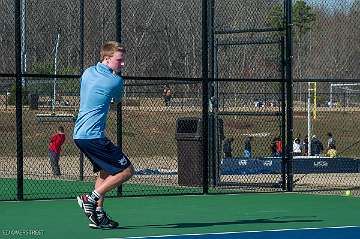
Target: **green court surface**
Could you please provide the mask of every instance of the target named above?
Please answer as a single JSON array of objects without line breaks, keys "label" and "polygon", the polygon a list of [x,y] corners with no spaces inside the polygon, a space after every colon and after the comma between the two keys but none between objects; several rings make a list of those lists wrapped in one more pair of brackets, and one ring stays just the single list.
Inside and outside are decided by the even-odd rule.
[{"label": "green court surface", "polygon": [[259,231],[276,229],[319,228],[341,226],[360,226],[359,214],[360,208],[360,199],[355,197],[282,193],[245,193],[247,194],[226,195],[167,196],[147,197],[128,197],[107,199],[105,207],[112,218],[120,221],[121,228],[109,230],[90,229],[86,218],[75,200],[59,200],[25,201],[20,202],[8,201],[0,202],[2,213],[0,217],[0,238],[47,238],[52,239],[65,238],[69,239],[76,238],[118,238],[144,236],[213,233],[252,231]]}]

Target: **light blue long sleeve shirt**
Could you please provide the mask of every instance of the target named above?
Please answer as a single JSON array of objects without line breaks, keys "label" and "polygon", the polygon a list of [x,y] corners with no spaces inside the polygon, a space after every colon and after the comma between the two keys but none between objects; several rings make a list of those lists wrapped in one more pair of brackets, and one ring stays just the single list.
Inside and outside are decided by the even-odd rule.
[{"label": "light blue long sleeve shirt", "polygon": [[106,65],[98,62],[96,65],[86,69],[81,78],[80,99],[80,107],[74,130],[73,139],[88,139],[105,138],[105,132],[107,116],[112,99],[114,99],[115,103],[119,103],[123,92],[123,79],[113,73],[113,71]]}]

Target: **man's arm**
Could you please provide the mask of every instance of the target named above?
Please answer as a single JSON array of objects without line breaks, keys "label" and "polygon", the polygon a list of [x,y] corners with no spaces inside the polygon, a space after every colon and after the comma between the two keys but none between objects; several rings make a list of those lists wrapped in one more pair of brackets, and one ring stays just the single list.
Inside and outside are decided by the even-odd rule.
[{"label": "man's arm", "polygon": [[124,87],[122,83],[121,85],[114,90],[113,95],[114,102],[115,104],[119,104],[121,100],[123,93],[123,87]]}]

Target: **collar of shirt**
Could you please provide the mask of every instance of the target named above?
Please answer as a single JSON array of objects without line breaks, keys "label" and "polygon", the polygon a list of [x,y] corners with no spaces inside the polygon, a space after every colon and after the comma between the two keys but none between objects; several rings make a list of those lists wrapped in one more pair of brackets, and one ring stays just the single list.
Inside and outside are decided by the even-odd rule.
[{"label": "collar of shirt", "polygon": [[97,70],[103,72],[108,72],[113,73],[113,70],[108,66],[100,62],[98,62],[96,66]]}]

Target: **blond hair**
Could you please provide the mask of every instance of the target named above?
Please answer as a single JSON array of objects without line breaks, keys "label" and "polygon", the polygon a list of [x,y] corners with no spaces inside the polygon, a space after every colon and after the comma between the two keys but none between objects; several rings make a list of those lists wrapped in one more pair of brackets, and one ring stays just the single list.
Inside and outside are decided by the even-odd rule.
[{"label": "blond hair", "polygon": [[101,46],[100,55],[100,61],[102,61],[106,58],[104,57],[109,57],[113,56],[115,52],[119,51],[123,53],[127,52],[126,51],[124,46],[118,42],[114,41],[109,41],[105,43]]}]

